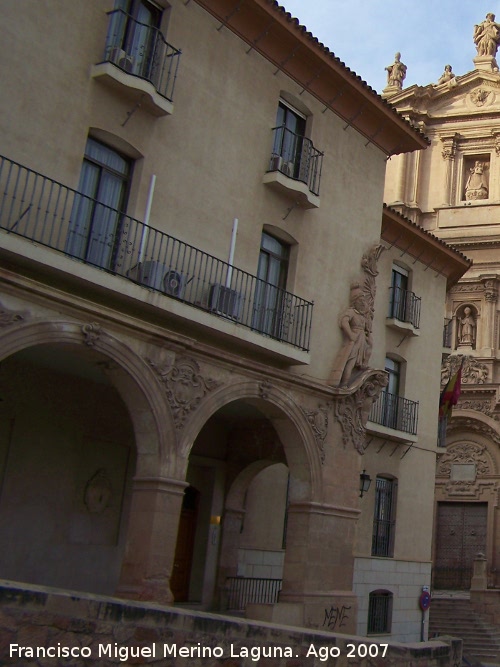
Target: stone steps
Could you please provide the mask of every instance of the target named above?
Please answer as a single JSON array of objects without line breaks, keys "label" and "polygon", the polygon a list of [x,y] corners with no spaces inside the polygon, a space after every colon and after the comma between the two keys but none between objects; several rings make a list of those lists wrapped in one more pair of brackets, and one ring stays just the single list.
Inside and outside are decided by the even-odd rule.
[{"label": "stone steps", "polygon": [[486,621],[479,617],[470,604],[470,600],[458,598],[442,599],[434,598],[431,603],[429,615],[429,638],[441,635],[447,635],[457,637],[463,640],[463,652],[465,657],[472,658],[485,663],[500,663],[500,629],[489,625]]}]

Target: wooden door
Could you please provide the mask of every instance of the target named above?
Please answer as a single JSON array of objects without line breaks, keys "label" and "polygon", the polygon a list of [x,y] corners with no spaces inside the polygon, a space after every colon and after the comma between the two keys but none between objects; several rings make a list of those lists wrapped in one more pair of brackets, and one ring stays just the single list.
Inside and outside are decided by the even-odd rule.
[{"label": "wooden door", "polygon": [[487,503],[458,503],[438,502],[435,563],[433,573],[433,585],[435,589],[466,590],[470,589],[473,561],[478,553],[486,554],[487,530]]}]

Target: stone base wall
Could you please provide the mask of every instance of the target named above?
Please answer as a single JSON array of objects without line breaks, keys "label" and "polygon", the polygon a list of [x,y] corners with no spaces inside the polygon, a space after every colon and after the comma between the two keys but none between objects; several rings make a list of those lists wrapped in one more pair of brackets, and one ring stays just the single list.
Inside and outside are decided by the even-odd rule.
[{"label": "stone base wall", "polygon": [[311,667],[334,661],[337,666],[378,667],[450,667],[461,663],[461,640],[436,641],[403,645],[378,643],[361,637],[319,632],[267,623],[257,623],[241,619],[150,604],[143,604],[40,587],[24,587],[20,584],[2,581],[0,585],[0,665],[37,665],[82,667],[92,665],[99,667],[122,664],[135,665],[143,664],[170,667],[179,665],[244,667],[261,661],[271,667]]},{"label": "stone base wall", "polygon": [[494,626],[500,627],[500,590],[496,589],[486,589],[484,590],[471,590],[470,597],[471,604],[476,612]]}]

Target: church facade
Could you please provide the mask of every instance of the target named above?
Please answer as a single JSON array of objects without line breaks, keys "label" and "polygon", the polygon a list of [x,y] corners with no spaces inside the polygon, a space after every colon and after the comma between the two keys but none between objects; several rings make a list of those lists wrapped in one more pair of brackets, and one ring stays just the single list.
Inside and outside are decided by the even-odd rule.
[{"label": "church facade", "polygon": [[470,589],[473,562],[478,553],[487,561],[487,584],[490,589],[500,586],[498,497],[500,489],[500,421],[499,382],[500,315],[498,294],[500,270],[500,76],[496,57],[499,31],[493,15],[475,27],[471,53],[471,71],[458,75],[449,64],[435,83],[403,89],[388,85],[383,95],[414,123],[423,129],[431,142],[429,149],[409,156],[391,158],[388,166],[384,199],[403,214],[463,252],[474,261],[472,267],[448,293],[446,311],[447,323],[443,338],[442,386],[461,368],[461,395],[448,423],[446,438],[437,459],[433,562],[433,585],[435,589]]}]

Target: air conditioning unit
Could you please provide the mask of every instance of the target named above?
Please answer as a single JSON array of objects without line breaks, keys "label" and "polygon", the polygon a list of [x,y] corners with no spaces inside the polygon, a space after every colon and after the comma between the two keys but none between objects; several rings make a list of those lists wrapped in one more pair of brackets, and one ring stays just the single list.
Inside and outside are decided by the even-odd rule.
[{"label": "air conditioning unit", "polygon": [[281,171],[283,162],[283,158],[279,155],[272,155],[269,168],[269,171]]},{"label": "air conditioning unit", "polygon": [[132,268],[128,273],[128,277],[139,283],[178,298],[183,298],[186,284],[185,276],[177,270],[173,269],[158,261],[145,261]]},{"label": "air conditioning unit", "polygon": [[110,61],[126,72],[131,73],[133,72],[133,58],[122,49],[118,48],[113,48],[110,52],[108,59]]},{"label": "air conditioning unit", "polygon": [[209,309],[216,313],[235,320],[240,317],[241,305],[241,296],[237,291],[219,284],[213,284],[211,287],[209,297]]}]

